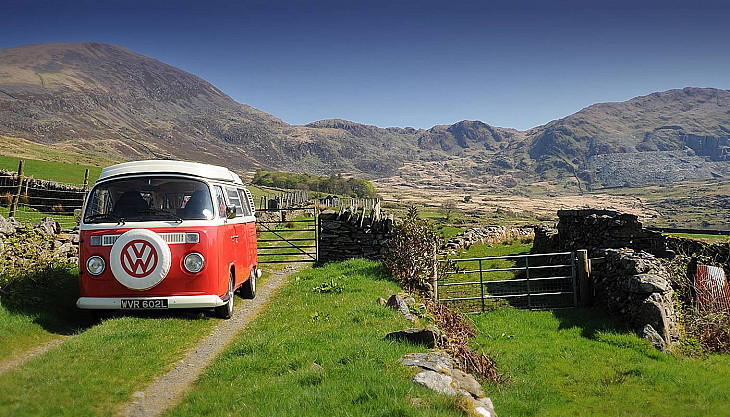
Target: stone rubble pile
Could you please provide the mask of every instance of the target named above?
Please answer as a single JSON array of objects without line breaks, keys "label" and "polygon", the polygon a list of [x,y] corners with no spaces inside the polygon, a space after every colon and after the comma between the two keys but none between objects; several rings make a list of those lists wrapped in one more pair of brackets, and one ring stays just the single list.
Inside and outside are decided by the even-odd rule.
[{"label": "stone rubble pile", "polygon": [[51,258],[72,263],[78,263],[78,253],[79,235],[78,231],[63,231],[57,221],[50,217],[45,218],[32,227],[19,222],[13,218],[7,219],[0,215],[0,258],[4,258],[4,261],[12,265],[23,255],[12,248],[9,240],[14,239],[20,239],[26,244],[33,244],[35,249],[39,250],[42,257]]},{"label": "stone rubble pile", "polygon": [[485,395],[483,388],[473,376],[455,367],[454,362],[448,354],[442,351],[434,350],[427,353],[409,353],[399,359],[402,365],[419,368],[420,372],[413,377],[413,382],[445,395],[464,397],[469,405],[467,411],[470,415],[488,417],[497,417],[491,399]]},{"label": "stone rubble pile", "polygon": [[[425,346],[432,350],[427,353],[409,353],[400,358],[401,364],[421,369],[411,381],[439,393],[452,396],[461,396],[465,401],[467,414],[471,416],[482,417],[497,417],[491,399],[486,396],[482,387],[473,376],[459,369],[449,355],[436,347],[446,343],[446,336],[436,326],[427,326],[419,328],[409,328],[387,334],[385,339]],[[394,294],[387,301],[379,297],[378,304],[397,311],[410,321],[415,323],[419,320],[411,314],[409,306],[413,306],[417,303],[413,297],[403,297],[399,294]]]}]

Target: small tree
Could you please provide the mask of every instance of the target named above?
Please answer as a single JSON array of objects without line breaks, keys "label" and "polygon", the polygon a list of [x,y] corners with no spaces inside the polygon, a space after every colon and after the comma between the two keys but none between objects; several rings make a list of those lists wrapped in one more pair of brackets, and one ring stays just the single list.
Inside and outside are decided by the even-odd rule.
[{"label": "small tree", "polygon": [[445,202],[444,202],[441,207],[441,213],[444,214],[446,222],[450,222],[452,212],[456,209],[456,204],[453,200],[449,200]]},{"label": "small tree", "polygon": [[414,291],[426,294],[431,294],[433,289],[429,281],[433,275],[435,248],[440,247],[441,239],[434,226],[426,220],[418,218],[418,212],[416,208],[411,206],[402,222],[397,223],[394,229],[394,236],[390,241],[390,247],[384,259],[384,265],[393,277],[398,280],[403,288],[408,291]]}]

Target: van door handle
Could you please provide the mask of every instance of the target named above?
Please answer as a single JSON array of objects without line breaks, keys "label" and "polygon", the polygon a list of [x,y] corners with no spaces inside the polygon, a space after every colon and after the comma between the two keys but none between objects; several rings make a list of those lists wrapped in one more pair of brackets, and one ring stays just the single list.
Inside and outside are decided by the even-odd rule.
[{"label": "van door handle", "polygon": [[234,235],[230,237],[232,238],[230,239],[234,240],[239,238],[239,237],[238,235]]}]

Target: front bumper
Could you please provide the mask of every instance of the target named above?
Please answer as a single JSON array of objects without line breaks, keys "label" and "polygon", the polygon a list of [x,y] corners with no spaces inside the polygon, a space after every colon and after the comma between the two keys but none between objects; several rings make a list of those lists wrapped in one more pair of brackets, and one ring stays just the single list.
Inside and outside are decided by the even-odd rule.
[{"label": "front bumper", "polygon": [[158,297],[80,297],[76,303],[77,308],[82,309],[107,309],[112,310],[117,309],[121,309],[121,300],[124,299],[144,300],[148,301],[166,299],[168,302],[168,309],[193,308],[210,308],[224,305],[225,301],[220,297],[216,295],[197,295],[193,296],[180,296]]}]

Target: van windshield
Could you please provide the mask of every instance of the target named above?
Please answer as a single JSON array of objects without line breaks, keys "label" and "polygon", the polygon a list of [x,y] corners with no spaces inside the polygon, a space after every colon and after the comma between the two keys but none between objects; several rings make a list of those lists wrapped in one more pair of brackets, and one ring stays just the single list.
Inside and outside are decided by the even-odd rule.
[{"label": "van windshield", "polygon": [[140,177],[108,181],[98,185],[93,189],[84,214],[84,223],[116,223],[128,221],[148,221],[171,220],[178,221],[198,219],[210,220],[214,218],[213,206],[208,185],[204,182],[190,179],[157,177]]}]

